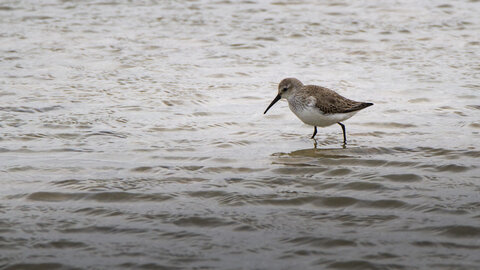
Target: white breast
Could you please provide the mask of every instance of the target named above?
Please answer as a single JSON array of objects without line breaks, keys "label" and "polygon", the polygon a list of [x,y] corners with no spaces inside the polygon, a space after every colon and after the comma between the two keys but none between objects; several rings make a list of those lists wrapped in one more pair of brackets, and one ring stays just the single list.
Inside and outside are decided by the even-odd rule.
[{"label": "white breast", "polygon": [[292,106],[289,102],[289,107],[294,114],[301,120],[305,123],[309,125],[323,127],[331,125],[348,119],[354,115],[357,111],[346,113],[325,114],[318,109],[314,106]]}]

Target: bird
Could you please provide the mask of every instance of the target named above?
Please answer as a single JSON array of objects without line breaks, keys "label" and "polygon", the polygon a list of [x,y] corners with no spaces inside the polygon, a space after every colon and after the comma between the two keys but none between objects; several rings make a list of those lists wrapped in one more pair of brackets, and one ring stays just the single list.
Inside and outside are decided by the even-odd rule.
[{"label": "bird", "polygon": [[281,99],[286,99],[290,109],[300,120],[309,125],[314,126],[314,131],[311,139],[314,139],[317,132],[317,127],[325,127],[338,123],[341,127],[343,132],[344,146],[347,142],[345,125],[340,122],[347,120],[361,110],[373,105],[373,103],[367,102],[359,102],[344,97],[332,90],[321,86],[313,85],[305,85],[299,80],[295,78],[285,78],[278,84],[278,93],[265,111],[264,114],[277,102]]}]

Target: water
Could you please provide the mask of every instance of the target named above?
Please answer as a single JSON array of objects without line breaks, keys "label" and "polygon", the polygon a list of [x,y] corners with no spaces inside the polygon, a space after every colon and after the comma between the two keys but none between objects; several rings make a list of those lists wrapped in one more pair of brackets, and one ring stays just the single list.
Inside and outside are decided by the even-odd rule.
[{"label": "water", "polygon": [[[476,1],[404,1],[393,4],[389,1],[324,1],[297,1],[42,1],[1,1],[0,9],[0,269],[478,269],[480,244],[480,119],[480,4]],[[316,142],[309,139],[314,129],[301,123],[281,101],[264,116],[263,112],[276,94],[277,83],[285,77],[297,77],[305,83],[329,87],[352,99],[376,103],[345,122],[349,143],[344,149],[339,125],[319,129]]]}]

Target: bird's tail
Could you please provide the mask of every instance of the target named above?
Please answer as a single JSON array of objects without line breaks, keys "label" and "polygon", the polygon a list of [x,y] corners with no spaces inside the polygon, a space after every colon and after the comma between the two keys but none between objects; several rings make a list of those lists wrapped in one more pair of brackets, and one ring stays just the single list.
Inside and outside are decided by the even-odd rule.
[{"label": "bird's tail", "polygon": [[356,105],[347,110],[346,112],[352,112],[361,110],[370,106],[375,105],[372,103],[362,102],[364,103],[359,103]]}]

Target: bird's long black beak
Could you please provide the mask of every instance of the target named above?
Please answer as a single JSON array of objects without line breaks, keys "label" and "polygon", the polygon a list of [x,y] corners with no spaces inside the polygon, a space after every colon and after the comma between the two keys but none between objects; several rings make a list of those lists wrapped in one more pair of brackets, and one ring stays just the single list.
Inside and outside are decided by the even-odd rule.
[{"label": "bird's long black beak", "polygon": [[279,93],[270,104],[265,111],[264,114],[266,114],[269,109],[277,102],[281,99],[281,97]]}]

